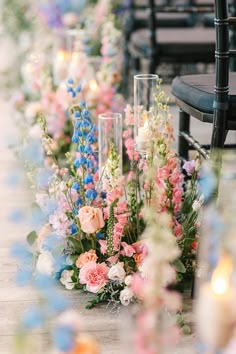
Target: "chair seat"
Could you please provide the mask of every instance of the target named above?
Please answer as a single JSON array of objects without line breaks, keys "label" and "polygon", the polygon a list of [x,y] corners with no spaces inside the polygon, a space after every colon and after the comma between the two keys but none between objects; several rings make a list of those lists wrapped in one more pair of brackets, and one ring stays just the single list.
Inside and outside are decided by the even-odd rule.
[{"label": "chair seat", "polygon": [[[157,57],[159,53],[163,61],[187,63],[204,62],[214,62],[215,44],[215,30],[210,28],[200,28],[190,28],[186,29],[182,28],[172,28],[164,29],[160,28],[156,31],[157,49]],[[141,29],[132,34],[129,49],[134,56],[140,56],[149,57],[151,53],[149,44],[150,42],[150,31],[145,29]]]},{"label": "chair seat", "polygon": [[[194,18],[192,14],[182,13],[158,13],[156,16],[157,22],[159,27],[163,28],[164,27],[170,28],[175,27],[189,27],[193,26],[195,22]],[[134,15],[135,19],[135,28],[148,28],[148,15],[146,11],[141,10],[137,10]]]},{"label": "chair seat", "polygon": [[[177,77],[173,80],[172,85],[172,94],[178,99],[200,111],[206,113],[213,114],[214,91],[215,79],[215,75],[189,75]],[[230,107],[229,108],[232,114],[230,115],[229,119],[233,120],[236,119],[236,73],[230,73],[229,82],[230,91],[229,100]]]}]

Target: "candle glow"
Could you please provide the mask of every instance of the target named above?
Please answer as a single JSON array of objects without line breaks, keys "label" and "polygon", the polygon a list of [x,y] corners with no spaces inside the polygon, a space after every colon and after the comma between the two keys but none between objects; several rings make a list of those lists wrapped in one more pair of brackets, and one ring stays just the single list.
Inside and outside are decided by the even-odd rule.
[{"label": "candle glow", "polygon": [[98,89],[98,85],[96,81],[96,80],[93,79],[89,81],[89,87],[91,91],[96,92]]},{"label": "candle glow", "polygon": [[229,281],[232,270],[232,262],[230,258],[225,255],[224,255],[220,261],[212,276],[211,285],[213,292],[217,295],[224,295],[229,289]]}]

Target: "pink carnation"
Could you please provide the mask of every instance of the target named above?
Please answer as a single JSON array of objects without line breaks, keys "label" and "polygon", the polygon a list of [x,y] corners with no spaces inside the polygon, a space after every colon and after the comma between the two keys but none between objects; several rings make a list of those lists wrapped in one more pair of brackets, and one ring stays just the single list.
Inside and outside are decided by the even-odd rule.
[{"label": "pink carnation", "polygon": [[88,263],[87,263],[82,267],[80,271],[79,278],[81,284],[86,284],[86,288],[89,292],[96,293],[100,290],[107,284],[108,278],[108,271],[109,269],[105,263],[97,264],[97,263],[93,261]]}]

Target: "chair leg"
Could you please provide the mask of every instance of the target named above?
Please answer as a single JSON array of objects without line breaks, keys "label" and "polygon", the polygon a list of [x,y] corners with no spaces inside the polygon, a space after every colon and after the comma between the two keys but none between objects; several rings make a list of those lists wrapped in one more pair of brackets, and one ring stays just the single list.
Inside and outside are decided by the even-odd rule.
[{"label": "chair leg", "polygon": [[149,67],[149,74],[155,74],[156,69],[157,65],[155,58],[155,57],[152,56],[150,60]]},{"label": "chair leg", "polygon": [[225,140],[227,135],[227,131],[225,128],[225,124],[227,117],[226,112],[224,111],[218,111],[216,110],[213,123],[213,127],[211,145],[211,150],[218,149],[223,149]]},{"label": "chair leg", "polygon": [[140,65],[141,67],[140,62],[140,58],[134,58],[134,68],[136,73],[139,73],[140,71]]},{"label": "chair leg", "polygon": [[123,79],[123,93],[125,97],[128,97],[129,89],[129,82],[130,60],[130,55],[128,47],[128,43],[125,44],[124,57],[124,65],[123,74],[124,72]]},{"label": "chair leg", "polygon": [[185,112],[181,109],[179,109],[179,128],[178,147],[178,152],[180,157],[187,160],[189,159],[189,145],[187,141],[181,136],[181,132],[185,132],[190,133],[190,115]]}]

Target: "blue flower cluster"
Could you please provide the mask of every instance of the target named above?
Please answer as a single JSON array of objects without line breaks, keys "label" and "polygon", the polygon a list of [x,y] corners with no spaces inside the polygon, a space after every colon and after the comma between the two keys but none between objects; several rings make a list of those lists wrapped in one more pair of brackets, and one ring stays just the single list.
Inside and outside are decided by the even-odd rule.
[{"label": "blue flower cluster", "polygon": [[[97,196],[97,192],[94,187],[94,175],[98,169],[98,161],[96,149],[97,137],[97,129],[96,125],[92,122],[90,114],[85,103],[82,99],[79,104],[75,105],[73,110],[74,120],[74,130],[73,134],[72,141],[73,142],[78,144],[77,149],[79,153],[79,157],[74,160],[74,165],[77,169],[81,169],[83,172],[83,176],[82,185],[76,181],[73,183],[72,188],[76,190],[80,196],[76,204],[79,206],[82,204],[81,198],[82,190],[85,190],[85,197],[90,201],[94,200]],[[81,87],[79,84],[75,89],[73,80],[69,79],[67,83],[68,87],[67,91],[71,94],[72,98],[76,98],[77,94],[81,92]],[[89,188],[85,188],[86,185],[90,187]]]}]

